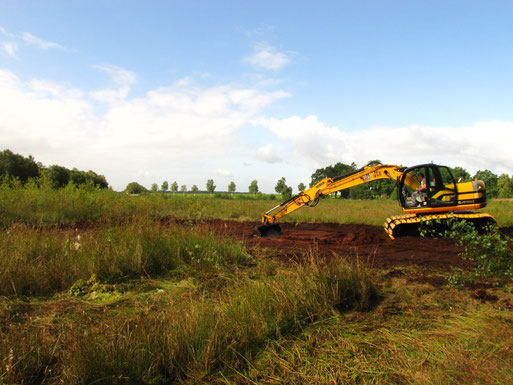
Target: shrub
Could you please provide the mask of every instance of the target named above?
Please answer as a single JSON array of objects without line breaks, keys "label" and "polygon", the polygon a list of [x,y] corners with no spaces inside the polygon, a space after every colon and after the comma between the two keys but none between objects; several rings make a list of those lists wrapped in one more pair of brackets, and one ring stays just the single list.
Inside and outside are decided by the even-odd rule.
[{"label": "shrub", "polygon": [[484,231],[480,231],[470,222],[453,218],[446,223],[444,231],[436,232],[433,228],[434,223],[426,222],[427,229],[421,233],[425,235],[434,234],[449,238],[455,239],[459,245],[463,247],[463,252],[459,254],[464,260],[468,260],[472,262],[471,270],[454,269],[454,273],[449,278],[450,283],[455,286],[461,286],[467,283],[473,283],[481,279],[490,279],[494,280],[496,284],[505,284],[509,282],[513,282],[513,239],[501,233],[499,229],[496,225],[489,225],[484,227]]}]

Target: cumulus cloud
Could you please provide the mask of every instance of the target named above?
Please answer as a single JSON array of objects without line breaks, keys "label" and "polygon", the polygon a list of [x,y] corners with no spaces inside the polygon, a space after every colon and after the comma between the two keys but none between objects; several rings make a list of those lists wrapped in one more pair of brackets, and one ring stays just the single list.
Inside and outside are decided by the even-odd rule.
[{"label": "cumulus cloud", "polygon": [[264,42],[256,43],[253,49],[253,53],[242,60],[249,63],[255,67],[259,69],[270,70],[279,70],[286,66],[290,61],[289,57],[284,53],[279,51],[274,47],[269,44]]},{"label": "cumulus cloud", "polygon": [[0,42],[0,49],[6,53],[9,56],[13,58],[16,58],[16,53],[18,49],[18,45],[14,42]]},{"label": "cumulus cloud", "polygon": [[278,155],[272,143],[270,143],[257,149],[255,157],[259,160],[264,162],[271,163],[275,163],[282,162],[282,160]]},{"label": "cumulus cloud", "polygon": [[472,172],[487,168],[498,173],[513,174],[513,154],[510,147],[513,142],[513,122],[492,121],[475,123],[474,125],[462,127],[435,127],[420,125],[413,125],[405,127],[373,127],[363,130],[346,132],[336,127],[328,127],[315,116],[302,117],[294,116],[286,119],[257,119],[254,124],[266,127],[291,146],[292,156],[305,167],[314,169],[338,162],[364,164],[370,160],[379,159],[386,163],[409,165],[432,162],[454,166],[463,166]]},{"label": "cumulus cloud", "polygon": [[[139,97],[111,99],[98,110],[98,102],[89,93],[61,84],[42,79],[24,81],[8,70],[0,70],[0,103],[2,110],[0,117],[0,142],[3,147],[26,155],[31,154],[45,164],[59,164],[69,167],[92,169],[105,175],[114,188],[121,189],[133,179],[149,185],[168,174],[170,167],[176,174],[189,175],[193,169],[198,176],[217,159],[228,156],[233,157],[243,150],[239,143],[238,131],[259,113],[264,106],[284,96],[283,92],[269,92],[230,86],[221,86],[208,88],[195,86],[189,81],[181,81],[166,87],[154,89]],[[128,87],[135,82],[135,74],[115,68],[107,67],[115,85],[119,88]],[[227,175],[226,170],[218,169],[218,174]]]}]

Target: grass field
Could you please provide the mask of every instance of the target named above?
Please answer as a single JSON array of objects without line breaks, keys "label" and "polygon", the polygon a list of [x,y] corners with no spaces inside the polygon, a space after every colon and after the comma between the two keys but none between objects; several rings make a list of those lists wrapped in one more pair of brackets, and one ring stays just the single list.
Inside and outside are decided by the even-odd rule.
[{"label": "grass field", "polygon": [[[212,195],[204,194],[195,195],[171,194],[149,194],[138,196],[132,196],[107,190],[97,190],[86,187],[76,188],[72,186],[59,190],[54,190],[49,187],[13,187],[0,183],[0,225],[6,226],[18,223],[33,225],[70,225],[86,222],[121,222],[140,217],[147,218],[159,218],[170,217],[186,219],[205,219],[212,218],[259,222],[262,214],[282,202],[281,198],[273,196],[243,194],[231,196],[227,194]],[[402,211],[397,201],[388,199],[372,200],[348,200],[327,198],[322,200],[315,208],[305,207],[283,218],[282,221],[313,222],[353,223],[376,225],[382,225],[388,216],[400,214]],[[500,226],[513,226],[513,200],[492,200],[483,211],[495,216]]]},{"label": "grass field", "polygon": [[[276,259],[273,250],[249,248],[242,243],[184,223],[176,224],[154,220],[163,218],[194,219],[220,218],[256,222],[262,213],[280,201],[267,199],[223,199],[212,196],[178,196],[154,194],[135,197],[108,191],[69,188],[57,191],[32,188],[9,188],[4,185],[0,190],[1,233],[0,258],[0,384],[165,384],[169,383],[216,384],[452,384],[456,383],[513,384],[513,286],[468,286],[459,290],[446,286],[446,272],[414,266],[382,270],[339,256],[328,263],[319,261],[315,249],[307,250],[306,263],[296,264]],[[359,223],[381,225],[386,217],[401,212],[395,200],[355,201],[325,199],[315,208],[300,210],[285,219],[291,221]],[[513,226],[513,201],[492,201],[485,211],[494,215],[502,226]]]}]

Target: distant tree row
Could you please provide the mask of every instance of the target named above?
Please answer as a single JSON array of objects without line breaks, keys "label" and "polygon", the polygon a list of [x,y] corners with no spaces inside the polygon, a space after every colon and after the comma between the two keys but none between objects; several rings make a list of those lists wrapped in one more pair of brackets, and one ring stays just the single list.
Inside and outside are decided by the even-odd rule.
[{"label": "distant tree row", "polygon": [[[287,186],[286,182],[286,178],[283,177],[277,181],[275,188],[276,192],[286,199],[291,197],[293,190],[291,186]],[[153,183],[150,192],[170,192],[174,193],[178,192],[178,184],[175,180],[170,186],[168,181],[164,181],[161,185],[160,191],[157,183]],[[140,194],[148,191],[145,187],[135,182],[131,182],[126,187],[124,191],[133,194]],[[257,194],[259,191],[258,180],[253,180],[248,187],[248,192],[252,194]],[[215,193],[216,186],[213,179],[208,179],[206,183],[206,191],[210,193]],[[229,193],[236,193],[236,184],[232,180],[228,185],[227,189]],[[306,189],[305,183],[300,183],[297,190],[302,191]],[[184,193],[188,191],[186,185],[182,185],[179,191]],[[190,191],[194,193],[198,192],[199,190],[197,186],[193,185]]]},{"label": "distant tree row", "polygon": [[[173,193],[177,193],[179,191],[184,193],[188,191],[186,185],[183,185],[178,188],[178,184],[175,180],[170,186],[168,181],[164,181],[161,185],[160,192],[165,192],[169,191]],[[148,191],[145,187],[136,182],[130,182],[126,187],[124,191],[131,194],[138,194],[143,193]],[[213,179],[208,179],[206,183],[206,191],[210,193],[214,193],[217,186],[216,187],[215,183]],[[258,193],[259,189],[257,180],[253,180],[248,187],[248,191],[253,194]],[[236,193],[236,186],[235,182],[231,181],[228,186],[228,193]],[[151,187],[151,192],[157,192],[159,191],[157,183],[153,183]],[[195,193],[199,191],[198,185],[193,185],[190,190],[190,192]]]},{"label": "distant tree row", "polygon": [[41,162],[36,162],[32,156],[24,157],[7,149],[0,152],[0,177],[8,176],[13,178],[17,178],[21,183],[25,183],[31,178],[43,178],[50,182],[52,187],[56,189],[64,187],[70,183],[75,185],[92,184],[100,188],[107,188],[108,184],[104,176],[96,173],[90,170],[86,172],[74,168],[71,170],[59,165],[45,166]]},{"label": "distant tree row", "polygon": [[[513,178],[504,173],[499,176],[488,170],[480,170],[473,176],[466,170],[461,167],[450,168],[456,181],[470,181],[476,178],[485,182],[487,194],[488,198],[513,198]],[[367,184],[361,185],[339,192],[340,196],[344,198],[359,199],[369,199],[381,197],[392,197],[396,192],[395,185],[390,179],[380,179]],[[358,168],[354,162],[349,165],[340,162],[333,165],[317,169],[311,176],[310,188],[325,177],[334,178],[356,171]],[[378,160],[374,160],[367,164],[371,166],[382,163]]]}]

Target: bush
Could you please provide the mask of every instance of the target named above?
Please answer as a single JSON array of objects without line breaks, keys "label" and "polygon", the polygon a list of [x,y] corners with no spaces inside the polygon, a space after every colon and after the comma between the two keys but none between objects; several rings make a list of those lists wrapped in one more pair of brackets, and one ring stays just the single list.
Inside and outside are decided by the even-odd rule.
[{"label": "bush", "polygon": [[[480,234],[476,228],[472,223],[464,220],[459,220],[454,218],[447,223],[447,228],[438,234],[444,237],[455,239],[459,245],[463,247],[462,258],[473,262],[470,270],[454,269],[455,272],[449,278],[450,283],[454,286],[462,286],[467,283],[473,283],[482,279],[492,279],[497,285],[505,284],[513,282],[513,239],[501,233],[499,229],[496,225],[487,225]],[[424,234],[433,234],[432,223],[426,223],[431,230],[424,231]]]}]

